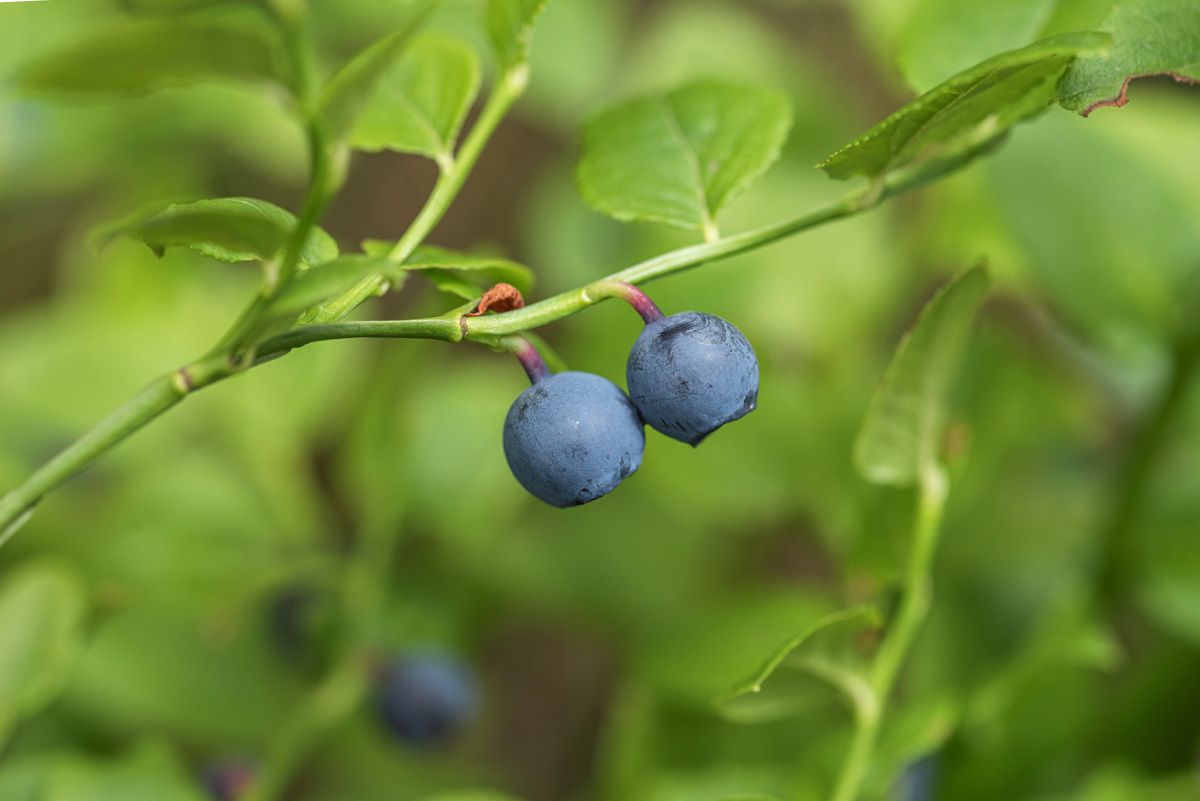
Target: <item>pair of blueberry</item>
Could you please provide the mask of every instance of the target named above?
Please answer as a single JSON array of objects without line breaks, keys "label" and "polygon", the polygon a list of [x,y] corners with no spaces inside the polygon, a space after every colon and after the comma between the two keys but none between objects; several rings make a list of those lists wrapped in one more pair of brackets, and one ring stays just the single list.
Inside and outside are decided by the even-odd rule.
[{"label": "pair of blueberry", "polygon": [[519,483],[534,496],[555,507],[578,506],[604,496],[641,465],[645,442],[643,423],[665,435],[694,446],[715,430],[755,409],[760,378],[754,350],[739,329],[717,316],[691,311],[665,316],[641,293],[629,299],[647,323],[633,346],[627,364],[628,395],[612,382],[595,374],[576,372],[548,373],[525,364],[533,384],[514,401],[505,421],[503,444],[509,466]]}]

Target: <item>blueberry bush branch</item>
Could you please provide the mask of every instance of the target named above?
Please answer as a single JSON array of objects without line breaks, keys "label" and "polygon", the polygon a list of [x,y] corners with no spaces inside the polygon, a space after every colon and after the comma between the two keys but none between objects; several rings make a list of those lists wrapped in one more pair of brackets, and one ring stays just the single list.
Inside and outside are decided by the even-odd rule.
[{"label": "blueberry bush branch", "polygon": [[[609,297],[600,288],[610,281],[638,284],[751,250],[829,222],[849,217],[873,207],[874,203],[863,203],[864,194],[858,192],[797,218],[712,242],[686,247],[631,266],[595,283],[507,313],[467,319],[458,313],[446,317],[395,321],[357,321],[303,325],[266,339],[257,345],[253,358],[259,364],[300,346],[320,341],[360,338],[428,339],[449,342],[468,340],[491,345],[499,337],[544,326],[576,313]],[[5,531],[50,492],[191,393],[252,367],[234,356],[214,354],[162,376],[83,437],[37,470],[27,481],[0,499],[0,531]],[[886,195],[894,195],[915,183],[898,185]]]},{"label": "blueberry bush branch", "polygon": [[892,694],[900,671],[931,605],[932,595],[930,575],[948,489],[946,477],[939,468],[933,468],[921,481],[918,491],[911,549],[903,574],[899,606],[867,676],[866,686],[850,695],[854,724],[852,739],[840,770],[831,801],[855,801],[860,797],[885,715],[889,698]]}]

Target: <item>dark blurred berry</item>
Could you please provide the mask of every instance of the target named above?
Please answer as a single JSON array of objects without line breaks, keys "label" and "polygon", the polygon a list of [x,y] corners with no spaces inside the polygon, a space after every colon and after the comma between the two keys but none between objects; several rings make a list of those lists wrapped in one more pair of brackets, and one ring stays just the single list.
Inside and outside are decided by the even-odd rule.
[{"label": "dark blurred berry", "polygon": [[414,746],[427,748],[445,745],[452,741],[467,728],[478,714],[479,692],[474,678],[468,667],[450,655],[436,652],[412,652],[395,657],[386,664],[378,679],[376,701],[379,713],[390,731],[403,741]]},{"label": "dark blurred berry", "polygon": [[215,761],[204,767],[201,772],[201,780],[209,796],[218,801],[236,801],[246,795],[255,778],[255,771],[251,762],[243,759],[232,758]]}]

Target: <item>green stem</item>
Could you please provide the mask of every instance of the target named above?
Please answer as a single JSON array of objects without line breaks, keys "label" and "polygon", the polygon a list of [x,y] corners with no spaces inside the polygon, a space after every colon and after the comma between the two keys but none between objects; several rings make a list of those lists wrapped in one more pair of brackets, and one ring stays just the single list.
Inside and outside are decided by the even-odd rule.
[{"label": "green stem", "polygon": [[292,280],[298,270],[304,248],[344,178],[344,165],[336,163],[324,127],[317,99],[318,82],[305,14],[299,13],[294,17],[280,17],[285,49],[294,74],[292,87],[308,141],[310,168],[309,182],[298,220],[287,241],[282,259],[277,265],[265,264],[265,277],[260,291],[210,353],[236,352],[251,343],[261,328],[269,311],[271,302]]},{"label": "green stem", "polygon": [[1170,443],[1172,430],[1185,402],[1200,365],[1200,325],[1194,331],[1187,331],[1178,338],[1171,351],[1170,374],[1158,395],[1144,417],[1114,478],[1111,496],[1114,500],[1100,537],[1097,585],[1101,600],[1108,606],[1119,600],[1125,589],[1126,570],[1133,560],[1134,533],[1151,485],[1155,468],[1165,447]]},{"label": "green stem", "polygon": [[[506,72],[493,90],[479,117],[455,157],[440,174],[434,189],[416,218],[405,233],[389,253],[389,260],[399,263],[406,261],[440,221],[458,194],[497,127],[513,104],[524,92],[528,79],[528,66],[520,64]],[[371,297],[380,293],[386,285],[386,279],[378,274],[364,279],[341,296],[318,307],[303,318],[301,323],[323,323],[341,319]]]},{"label": "green stem", "polygon": [[930,468],[922,478],[918,491],[913,540],[904,574],[900,604],[870,669],[869,682],[873,692],[874,704],[855,703],[855,730],[835,786],[831,801],[857,801],[861,794],[889,699],[899,674],[918,632],[928,613],[931,602],[931,584],[930,575],[948,489],[944,473],[938,468]]},{"label": "green stem", "polygon": [[571,290],[507,313],[464,319],[465,338],[474,340],[517,333],[547,324],[582,310],[598,302],[619,295],[610,288],[617,282],[636,285],[707,263],[749,251],[826,223],[854,215],[870,207],[863,204],[863,193],[855,192],[800,217],[766,226],[744,233],[679,249],[645,261],[578,289]]},{"label": "green stem", "polygon": [[[881,188],[876,184],[799,217],[726,238],[677,250],[637,264],[577,290],[569,291],[518,310],[475,318],[462,317],[458,311],[442,317],[419,320],[352,322],[300,326],[264,341],[256,349],[256,365],[311,342],[360,337],[395,338],[419,338],[455,342],[465,339],[493,345],[502,337],[549,324],[613,295],[612,282],[637,284],[757,248],[794,234],[871,209],[885,199],[927,182],[930,175],[944,173],[935,162],[928,169],[913,171]],[[29,480],[0,500],[0,545],[15,529],[14,525],[38,500],[178,401],[155,396],[150,404],[138,397],[34,474]],[[522,88],[523,74],[516,70],[503,85],[510,88],[497,91],[463,148],[459,166],[475,159],[497,121]],[[193,390],[238,372],[224,355],[216,352],[186,369],[195,370]],[[208,365],[226,365],[209,373]],[[416,234],[408,238],[409,243],[417,242]],[[159,381],[171,381],[174,373]]]},{"label": "green stem", "polygon": [[161,376],[72,444],[47,462],[18,487],[0,499],[0,542],[16,531],[15,523],[33,509],[42,498],[126,438],[169,409],[189,394],[221,379],[235,371],[236,367],[224,358],[208,358]]}]

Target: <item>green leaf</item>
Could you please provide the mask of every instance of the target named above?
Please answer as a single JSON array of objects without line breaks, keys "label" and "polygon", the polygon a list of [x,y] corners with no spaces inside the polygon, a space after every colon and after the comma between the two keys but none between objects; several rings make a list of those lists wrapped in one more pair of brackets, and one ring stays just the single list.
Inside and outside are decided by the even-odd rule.
[{"label": "green leaf", "polygon": [[[156,212],[136,215],[133,220],[120,223],[101,232],[101,241],[117,235],[125,235],[141,240],[160,257],[170,247],[187,247],[223,262],[269,261],[280,256],[297,221],[291,213],[266,201],[250,198],[222,198],[170,205]],[[338,256],[338,248],[332,237],[320,228],[314,228],[300,256],[301,264],[310,265],[331,261]]]},{"label": "green leaf", "polygon": [[858,175],[880,177],[904,166],[932,159],[943,159],[988,141],[1025,119],[1044,110],[1055,98],[1055,84],[1076,55],[1101,50],[1110,40],[1106,34],[1089,32],[1058,36],[995,57],[953,77],[900,109],[850,144],[828,157],[819,167],[840,180]]},{"label": "green leaf", "polygon": [[[469,300],[477,299],[483,290],[501,282],[511,284],[523,293],[528,293],[533,287],[535,281],[533,272],[526,266],[504,258],[466,254],[434,246],[422,246],[415,251],[403,265],[404,270],[420,270],[441,289]],[[391,249],[393,243],[379,240],[366,240],[362,245],[364,252],[373,255],[384,255]]]},{"label": "green leaf", "polygon": [[908,83],[919,92],[924,92],[946,79],[996,54],[1022,47],[1036,40],[1057,5],[1057,0],[920,0],[913,11],[898,54],[898,61]]},{"label": "green leaf", "polygon": [[214,631],[211,620],[178,604],[158,600],[125,607],[102,622],[81,657],[62,703],[69,713],[84,719],[104,720],[107,731],[128,734],[149,731],[169,732],[191,742],[227,746],[255,742],[271,735],[303,696],[302,680],[294,671],[285,671],[277,658],[268,653],[254,626],[237,626],[227,631]]},{"label": "green leaf", "polygon": [[1200,82],[1200,5],[1193,0],[1125,0],[1116,5],[1100,29],[1112,33],[1113,43],[1107,53],[1082,56],[1068,68],[1057,88],[1057,99],[1062,106],[1085,116],[1097,107],[1125,105],[1129,80],[1149,75],[1170,75],[1181,81]]},{"label": "green leaf", "polygon": [[429,8],[425,6],[402,28],[380,39],[356,55],[328,80],[322,90],[320,100],[320,113],[326,129],[325,133],[333,143],[341,143],[349,137],[381,79],[404,51],[414,30]]},{"label": "green leaf", "polygon": [[871,403],[855,444],[854,454],[856,466],[865,479],[876,483],[903,486],[915,484],[926,470],[936,467],[947,391],[951,376],[965,343],[972,320],[989,282],[986,270],[980,266],[963,273],[941,289],[925,307],[915,325],[903,338]]},{"label": "green leaf", "polygon": [[439,35],[427,34],[414,41],[399,60],[380,80],[355,128],[352,141],[356,148],[371,151],[388,149],[428,156],[444,166],[452,159],[456,142],[463,120],[475,97],[480,83],[480,65],[475,51],[457,39]]},{"label": "green leaf", "polygon": [[1087,616],[1087,600],[1071,595],[1043,611],[1022,650],[1011,661],[994,666],[989,676],[971,695],[965,710],[963,722],[964,727],[979,726],[996,719],[1041,675],[1049,671],[1070,668],[1108,672],[1114,672],[1124,659],[1124,650],[1110,628]]},{"label": "green leaf", "polygon": [[85,591],[78,577],[64,566],[48,561],[26,563],[9,573],[0,586],[0,742],[9,728],[21,718],[39,711],[55,698],[65,685],[82,644],[82,626],[85,609]]},{"label": "green leaf", "polygon": [[820,620],[830,613],[830,604],[825,599],[794,591],[770,591],[739,597],[719,598],[691,611],[687,618],[675,621],[670,628],[649,638],[637,655],[636,666],[640,674],[662,697],[707,711],[723,711],[716,702],[730,695],[730,687],[741,687],[745,677],[754,673],[762,663],[762,655],[772,653],[796,631]]},{"label": "green leaf", "polygon": [[531,49],[533,29],[538,16],[546,6],[548,0],[490,0],[487,10],[486,19],[487,29],[501,69],[507,71],[518,65],[527,63]]},{"label": "green leaf", "polygon": [[514,797],[491,790],[480,789],[444,792],[424,799],[424,801],[517,801]]},{"label": "green leaf", "polygon": [[274,39],[264,30],[244,26],[186,25],[164,22],[106,31],[92,36],[36,61],[18,75],[19,84],[31,90],[59,92],[137,94],[164,87],[210,80],[235,80],[264,81],[286,84],[289,79]]},{"label": "green leaf", "polygon": [[792,122],[788,98],[775,90],[702,81],[663,95],[637,98],[602,113],[586,126],[578,172],[579,187],[586,201],[596,209],[621,221],[653,220],[714,235],[716,213],[739,194],[777,159]]},{"label": "green leaf", "polygon": [[132,13],[155,14],[185,14],[191,12],[215,7],[232,5],[258,7],[265,7],[260,0],[250,0],[246,3],[242,0],[118,0],[119,5],[124,9]]},{"label": "green leaf", "polygon": [[717,708],[726,718],[745,723],[757,723],[787,718],[806,711],[827,696],[831,687],[840,692],[853,704],[873,693],[862,674],[863,649],[858,641],[859,635],[879,628],[883,624],[878,611],[872,606],[859,606],[824,615],[809,624],[770,655],[759,669],[717,700]]},{"label": "green leaf", "polygon": [[340,295],[370,275],[384,275],[392,283],[393,289],[399,289],[406,277],[405,269],[382,256],[356,254],[344,256],[301,272],[271,304],[271,314],[281,316],[294,315],[322,302]]},{"label": "green leaf", "polygon": [[146,742],[127,754],[115,759],[93,759],[71,754],[59,759],[43,773],[41,791],[35,797],[65,801],[193,801],[203,801],[206,797],[179,758],[165,744]]}]

